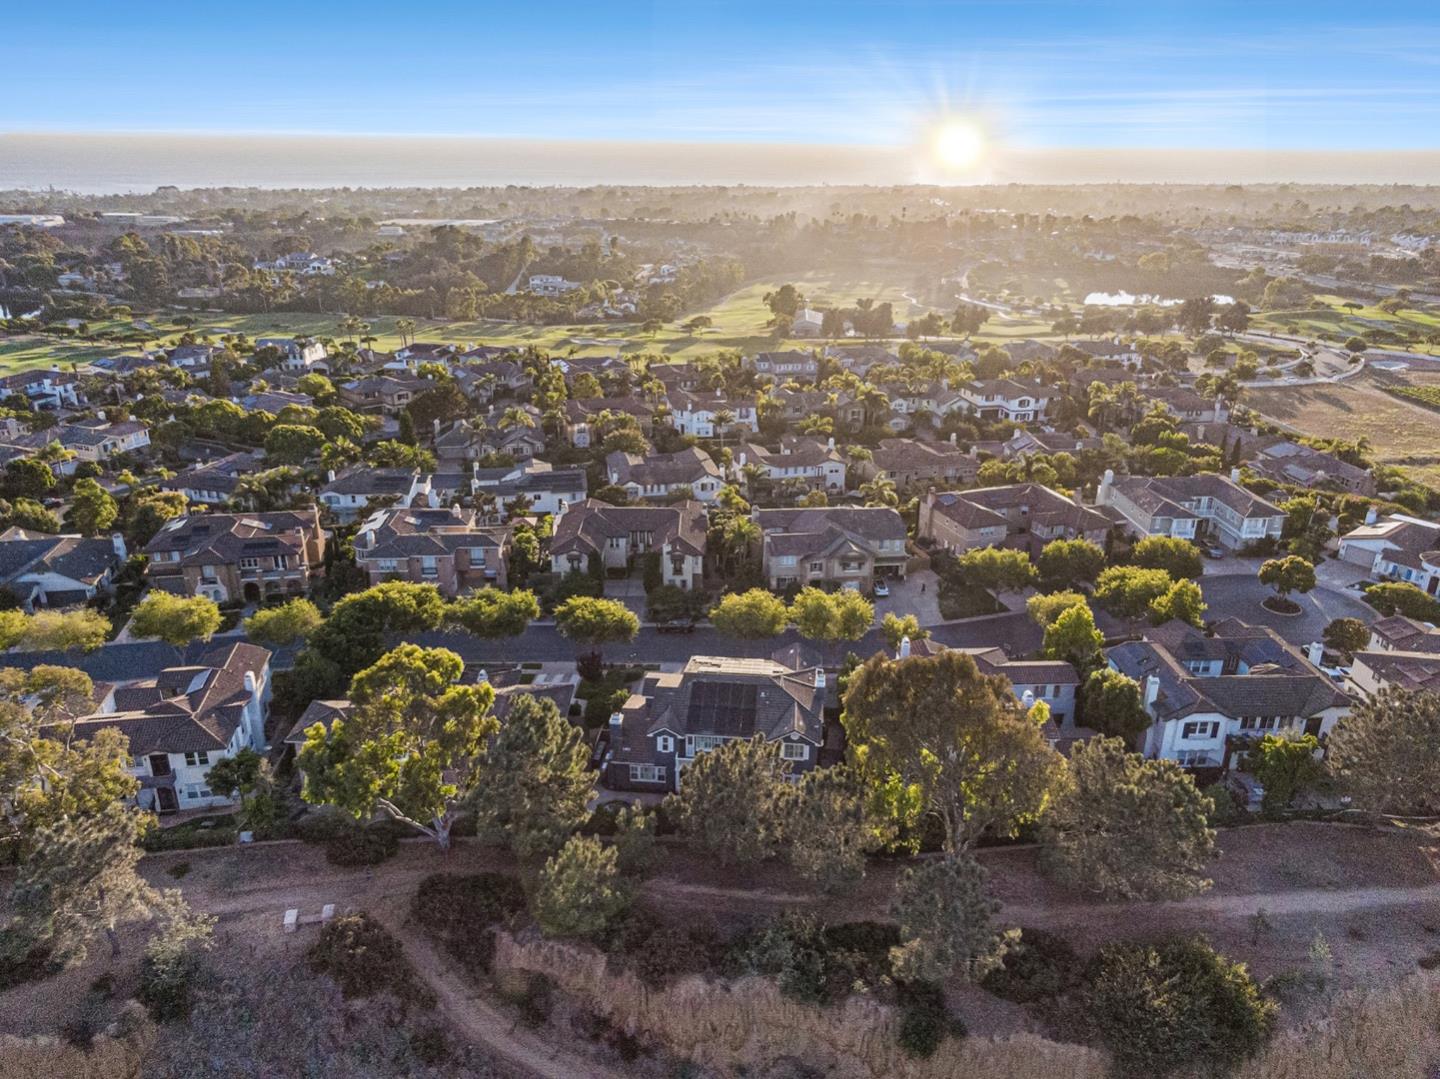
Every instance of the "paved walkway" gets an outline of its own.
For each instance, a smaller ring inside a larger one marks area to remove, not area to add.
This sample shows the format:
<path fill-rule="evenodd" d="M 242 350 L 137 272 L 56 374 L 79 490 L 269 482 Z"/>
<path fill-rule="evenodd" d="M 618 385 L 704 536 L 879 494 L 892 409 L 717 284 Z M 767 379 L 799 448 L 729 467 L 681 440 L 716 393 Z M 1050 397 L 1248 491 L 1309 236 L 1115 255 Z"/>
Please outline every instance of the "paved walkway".
<path fill-rule="evenodd" d="M 890 595 L 886 597 L 875 597 L 874 602 L 877 624 L 888 612 L 901 616 L 914 613 L 921 625 L 927 627 L 937 625 L 944 621 L 939 610 L 938 578 L 934 570 L 922 569 L 910 574 L 905 581 L 889 581 Z"/>

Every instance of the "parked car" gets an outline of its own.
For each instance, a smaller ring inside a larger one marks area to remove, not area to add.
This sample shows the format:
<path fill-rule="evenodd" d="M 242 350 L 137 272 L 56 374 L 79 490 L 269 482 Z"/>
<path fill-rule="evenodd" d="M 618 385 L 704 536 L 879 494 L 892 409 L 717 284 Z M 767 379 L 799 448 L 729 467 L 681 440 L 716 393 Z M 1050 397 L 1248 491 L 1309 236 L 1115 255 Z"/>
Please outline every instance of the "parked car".
<path fill-rule="evenodd" d="M 1240 799 L 1247 810 L 1255 811 L 1259 809 L 1265 794 L 1265 789 L 1251 774 L 1237 771 L 1229 771 L 1226 776 L 1224 782 L 1225 787 Z"/>
<path fill-rule="evenodd" d="M 1202 547 L 1202 552 L 1205 557 L 1216 560 L 1225 558 L 1227 553 L 1223 547 L 1215 544 L 1210 544 Z"/>
<path fill-rule="evenodd" d="M 685 634 L 692 633 L 695 628 L 695 620 L 669 620 L 656 623 L 656 630 L 661 633 L 680 633 Z"/>
<path fill-rule="evenodd" d="M 873 595 L 878 598 L 888 597 L 890 594 L 890 589 L 888 584 L 884 579 L 874 581 Z"/>

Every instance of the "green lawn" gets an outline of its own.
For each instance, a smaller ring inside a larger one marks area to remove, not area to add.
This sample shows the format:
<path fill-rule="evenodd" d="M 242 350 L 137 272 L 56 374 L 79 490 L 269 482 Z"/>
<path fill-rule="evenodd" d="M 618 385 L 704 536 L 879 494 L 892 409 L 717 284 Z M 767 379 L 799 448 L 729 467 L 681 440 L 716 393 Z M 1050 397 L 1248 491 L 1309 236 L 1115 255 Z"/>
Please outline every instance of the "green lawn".
<path fill-rule="evenodd" d="M 1409 333 L 1426 334 L 1440 330 L 1440 313 L 1430 308 L 1407 308 L 1393 314 L 1372 305 L 1356 309 L 1344 308 L 1345 298 L 1331 295 L 1319 295 L 1317 299 L 1327 304 L 1326 308 L 1269 311 L 1256 316 L 1255 323 L 1258 327 L 1295 334 L 1343 340 L 1371 329 L 1382 328 L 1401 334 Z"/>
<path fill-rule="evenodd" d="M 638 322 L 543 326 L 496 320 L 456 321 L 417 319 L 416 340 L 425 341 L 541 347 L 552 352 L 585 355 L 652 352 L 683 360 L 722 350 L 737 350 L 748 354 L 767 349 L 812 348 L 821 343 L 813 339 L 775 340 L 766 326 L 771 314 L 763 302 L 764 295 L 788 280 L 802 290 L 811 306 L 852 305 L 862 296 L 893 304 L 896 321 L 905 322 L 931 309 L 907 299 L 904 287 L 872 277 L 809 273 L 749 284 L 705 309 L 690 312 L 651 335 L 642 332 Z M 217 335 L 241 333 L 253 339 L 269 336 L 342 337 L 343 315 L 283 312 L 251 315 L 194 312 L 194 333 Z M 139 348 L 136 344 L 75 342 L 38 335 L 0 339 L 0 374 L 56 363 L 82 362 Z M 977 340 L 999 342 L 1028 337 L 1055 338 L 1047 324 L 1035 319 L 996 317 L 987 322 Z M 380 316 L 369 320 L 377 349 L 389 351 L 401 346 L 396 317 Z M 176 311 L 158 315 L 139 315 L 158 329 L 155 344 L 173 344 L 185 330 L 173 321 L 185 313 Z M 693 335 L 679 328 L 681 324 L 700 313 L 712 318 L 712 326 Z M 129 330 L 127 323 L 92 323 L 93 330 Z"/>

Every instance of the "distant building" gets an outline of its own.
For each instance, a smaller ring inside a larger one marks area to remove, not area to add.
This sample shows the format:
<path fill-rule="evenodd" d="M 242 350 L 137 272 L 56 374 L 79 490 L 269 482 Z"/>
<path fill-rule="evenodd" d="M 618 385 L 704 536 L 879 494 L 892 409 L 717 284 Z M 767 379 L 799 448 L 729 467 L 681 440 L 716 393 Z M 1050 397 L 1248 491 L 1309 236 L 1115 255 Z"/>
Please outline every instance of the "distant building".
<path fill-rule="evenodd" d="M 905 523 L 896 511 L 887 507 L 832 507 L 755 510 L 753 516 L 762 533 L 762 569 L 770 588 L 780 591 L 794 585 L 829 585 L 870 593 L 877 579 L 904 579 L 907 560 Z"/>
<path fill-rule="evenodd" d="M 1166 536 L 1201 542 L 1212 540 L 1229 549 L 1239 549 L 1264 539 L 1280 539 L 1286 515 L 1280 508 L 1239 486 L 1237 469 L 1229 479 L 1214 473 L 1167 477 L 1126 476 L 1118 479 L 1107 469 L 1097 492 L 1096 506 L 1110 513 L 1141 537 Z"/>
<path fill-rule="evenodd" d="M 723 474 L 710 455 L 694 446 L 672 453 L 641 456 L 619 450 L 606 455 L 605 464 L 608 482 L 625 490 L 632 500 L 662 500 L 685 494 L 703 503 L 713 502 L 724 485 Z"/>
<path fill-rule="evenodd" d="M 203 595 L 219 603 L 242 600 L 253 603 L 267 597 L 303 596 L 312 581 L 322 576 L 327 535 L 320 525 L 318 507 L 307 510 L 258 513 L 189 515 L 167 522 L 144 549 L 149 558 L 147 578 L 151 586 L 180 595 Z"/>
<path fill-rule="evenodd" d="M 1344 561 L 1367 567 L 1375 577 L 1413 584 L 1430 595 L 1440 594 L 1440 525 L 1400 514 L 1392 514 L 1381 520 L 1372 507 L 1367 516 L 1365 523 L 1340 537 L 1338 555 Z"/>
<path fill-rule="evenodd" d="M 1016 546 L 1036 551 L 1046 543 L 1060 539 L 1083 539 L 1102 545 L 1110 528 L 1109 518 L 1041 484 L 1028 483 L 951 492 L 928 492 L 920 504 L 917 535 L 947 550 L 960 551 L 989 546 Z"/>
<path fill-rule="evenodd" d="M 356 563 L 368 573 L 372 585 L 393 579 L 435 584 L 447 597 L 492 585 L 502 589 L 508 587 L 508 562 L 512 539 L 509 528 L 481 524 L 474 511 L 455 506 L 447 509 L 414 507 L 382 509 L 370 516 L 356 533 L 354 544 Z"/>
<path fill-rule="evenodd" d="M 700 502 L 688 501 L 669 506 L 613 506 L 590 498 L 566 509 L 556 521 L 550 547 L 552 569 L 556 574 L 588 570 L 596 559 L 605 570 L 626 570 L 640 555 L 659 553 L 663 583 L 691 590 L 703 586 L 708 515 Z"/>
<path fill-rule="evenodd" d="M 52 535 L 11 527 L 0 533 L 0 586 L 14 596 L 24 610 L 79 605 L 112 590 L 114 579 L 124 567 L 127 557 L 125 542 L 119 532 L 108 538 L 87 538 L 77 535 Z"/>

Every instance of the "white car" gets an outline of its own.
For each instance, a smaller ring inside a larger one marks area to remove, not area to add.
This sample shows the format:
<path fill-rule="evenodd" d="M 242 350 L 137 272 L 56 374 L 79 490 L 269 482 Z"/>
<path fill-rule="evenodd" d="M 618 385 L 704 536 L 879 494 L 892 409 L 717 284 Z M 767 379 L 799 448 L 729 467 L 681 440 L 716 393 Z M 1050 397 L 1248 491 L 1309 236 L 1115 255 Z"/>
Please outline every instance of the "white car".
<path fill-rule="evenodd" d="M 880 598 L 889 597 L 890 591 L 887 581 L 882 580 L 878 580 L 874 583 L 873 592 L 874 596 Z"/>

